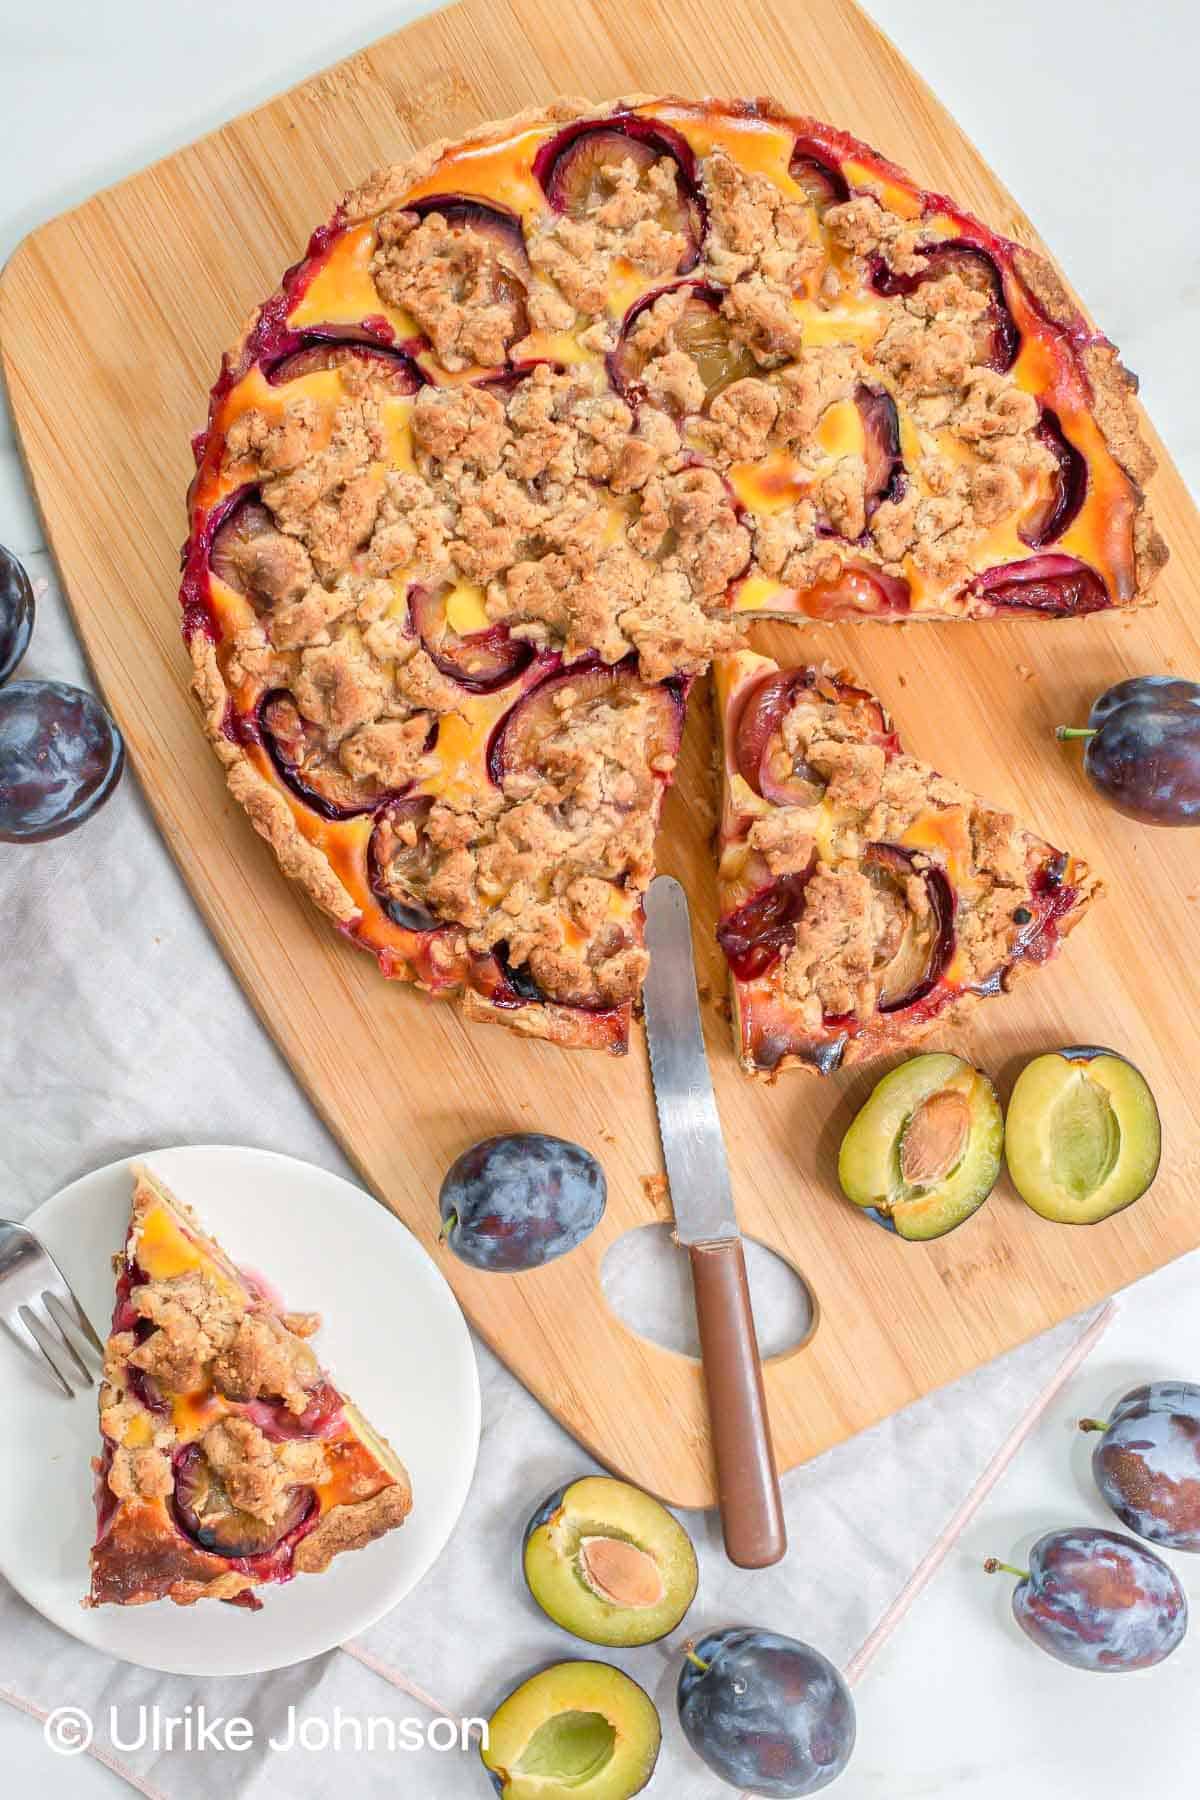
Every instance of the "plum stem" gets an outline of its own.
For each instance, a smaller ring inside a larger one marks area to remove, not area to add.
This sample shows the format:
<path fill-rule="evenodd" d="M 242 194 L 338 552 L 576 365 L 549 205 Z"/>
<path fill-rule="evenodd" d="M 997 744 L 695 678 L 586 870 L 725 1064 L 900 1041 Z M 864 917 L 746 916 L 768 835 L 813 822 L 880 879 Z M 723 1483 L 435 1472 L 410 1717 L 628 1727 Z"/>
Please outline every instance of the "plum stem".
<path fill-rule="evenodd" d="M 697 1655 L 693 1644 L 690 1642 L 684 1646 L 684 1653 L 686 1660 L 692 1664 L 703 1673 L 707 1673 L 712 1665 L 705 1661 Z"/>
<path fill-rule="evenodd" d="M 1078 1428 L 1085 1432 L 1107 1432 L 1110 1428 L 1109 1422 L 1090 1418 L 1083 1418 L 1078 1421 Z"/>
<path fill-rule="evenodd" d="M 451 1210 L 444 1218 L 438 1239 L 439 1244 L 446 1244 L 451 1233 L 458 1223 L 458 1216 L 456 1210 Z"/>
<path fill-rule="evenodd" d="M 984 1571 L 990 1574 L 1001 1572 L 1007 1573 L 1016 1577 L 1020 1580 L 1027 1581 L 1031 1579 L 1031 1572 L 999 1560 L 990 1556 L 983 1564 Z"/>
<path fill-rule="evenodd" d="M 1056 738 L 1060 741 L 1065 741 L 1089 739 L 1097 735 L 1097 728 L 1073 728 L 1059 725 L 1056 729 Z"/>

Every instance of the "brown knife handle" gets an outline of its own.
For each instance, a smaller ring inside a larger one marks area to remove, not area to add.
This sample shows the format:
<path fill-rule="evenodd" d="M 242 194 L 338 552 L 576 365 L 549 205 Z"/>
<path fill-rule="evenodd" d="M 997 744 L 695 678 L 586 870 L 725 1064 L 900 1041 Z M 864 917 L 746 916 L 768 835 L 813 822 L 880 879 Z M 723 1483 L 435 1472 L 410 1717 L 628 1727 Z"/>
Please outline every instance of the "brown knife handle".
<path fill-rule="evenodd" d="M 717 1473 L 719 1503 L 727 1555 L 736 1566 L 762 1569 L 781 1561 L 788 1547 L 742 1245 L 740 1240 L 691 1245 L 690 1255 Z"/>

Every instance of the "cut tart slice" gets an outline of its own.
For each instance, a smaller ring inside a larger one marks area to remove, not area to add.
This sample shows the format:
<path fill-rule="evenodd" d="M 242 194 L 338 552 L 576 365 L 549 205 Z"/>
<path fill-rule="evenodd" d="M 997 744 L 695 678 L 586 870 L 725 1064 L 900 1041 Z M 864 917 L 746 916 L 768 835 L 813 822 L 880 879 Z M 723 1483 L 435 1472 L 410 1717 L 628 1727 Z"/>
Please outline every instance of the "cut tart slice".
<path fill-rule="evenodd" d="M 149 1169 L 138 1167 L 126 1246 L 114 1259 L 117 1294 L 100 1395 L 101 1456 L 95 1461 L 97 1521 L 89 1605 L 135 1605 L 166 1598 L 183 1605 L 210 1598 L 258 1609 L 257 1589 L 305 1573 L 322 1573 L 337 1554 L 363 1546 L 401 1525 L 412 1508 L 411 1486 L 403 1464 L 323 1372 L 309 1343 L 319 1315 L 286 1313 L 259 1280 L 239 1270 Z"/>
<path fill-rule="evenodd" d="M 757 1075 L 800 1064 L 823 1072 L 912 1044 L 929 1029 L 983 998 L 1007 991 L 1017 974 L 1050 958 L 1100 889 L 1085 863 L 1062 852 L 905 751 L 881 702 L 846 674 L 811 666 L 784 669 L 767 657 L 745 651 L 718 659 L 715 670 L 723 787 L 719 840 L 719 938 L 731 971 L 736 1049 L 743 1068 Z"/>

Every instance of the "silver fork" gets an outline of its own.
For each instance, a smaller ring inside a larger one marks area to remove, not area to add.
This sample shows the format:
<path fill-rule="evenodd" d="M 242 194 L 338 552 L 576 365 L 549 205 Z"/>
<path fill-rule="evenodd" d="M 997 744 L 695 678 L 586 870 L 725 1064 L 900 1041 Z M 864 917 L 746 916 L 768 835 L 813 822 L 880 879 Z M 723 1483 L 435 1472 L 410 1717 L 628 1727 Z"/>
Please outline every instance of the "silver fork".
<path fill-rule="evenodd" d="M 79 1302 L 51 1256 L 25 1226 L 0 1219 L 0 1322 L 24 1350 L 42 1355 L 61 1391 L 70 1399 L 75 1395 L 72 1379 L 81 1387 L 94 1387 L 93 1377 L 70 1333 L 77 1331 L 103 1361 L 103 1345 Z M 59 1362 L 64 1350 L 70 1360 L 62 1359 L 69 1372 L 74 1365 L 70 1380 Z"/>

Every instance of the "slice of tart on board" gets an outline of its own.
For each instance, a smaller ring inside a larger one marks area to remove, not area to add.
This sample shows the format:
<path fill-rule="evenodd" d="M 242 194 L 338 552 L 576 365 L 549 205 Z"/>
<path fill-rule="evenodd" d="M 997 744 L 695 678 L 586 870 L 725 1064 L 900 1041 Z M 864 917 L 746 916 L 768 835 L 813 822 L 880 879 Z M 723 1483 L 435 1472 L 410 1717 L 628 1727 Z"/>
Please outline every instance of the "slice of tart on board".
<path fill-rule="evenodd" d="M 308 1340 L 321 1324 L 317 1314 L 287 1312 L 261 1279 L 238 1269 L 197 1220 L 144 1166 L 135 1168 L 130 1228 L 124 1249 L 115 1257 L 116 1301 L 100 1393 L 101 1456 L 95 1461 L 97 1521 L 89 1604 L 140 1604 L 167 1598 L 183 1606 L 208 1597 L 258 1609 L 257 1588 L 327 1569 L 335 1555 L 364 1546 L 402 1524 L 413 1505 L 409 1478 L 398 1457 L 324 1373 Z"/>
<path fill-rule="evenodd" d="M 785 669 L 765 656 L 745 651 L 718 659 L 715 669 L 723 792 L 719 836 L 719 939 L 731 969 L 736 1052 L 744 1069 L 757 1075 L 801 1064 L 825 1073 L 868 1057 L 907 1048 L 934 1026 L 986 997 L 1006 992 L 1018 974 L 1052 957 L 1101 888 L 1084 862 L 1058 850 L 1017 821 L 905 751 L 881 701 L 847 674 L 812 665 Z"/>

